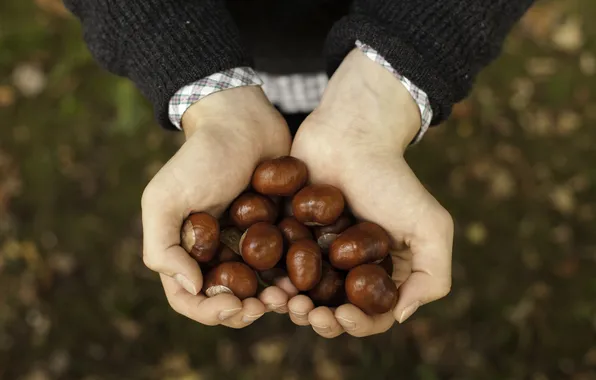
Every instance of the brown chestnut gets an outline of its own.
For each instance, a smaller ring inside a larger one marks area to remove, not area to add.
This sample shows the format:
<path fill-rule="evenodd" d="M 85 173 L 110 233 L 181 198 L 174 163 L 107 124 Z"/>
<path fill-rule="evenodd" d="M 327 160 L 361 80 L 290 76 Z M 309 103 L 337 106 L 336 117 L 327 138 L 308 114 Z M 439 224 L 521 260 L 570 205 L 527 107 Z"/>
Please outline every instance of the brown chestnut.
<path fill-rule="evenodd" d="M 237 261 L 241 261 L 241 257 L 237 254 L 229 247 L 226 245 L 222 243 L 221 242 L 214 258 L 214 259 L 221 263 L 222 262 Z"/>
<path fill-rule="evenodd" d="M 332 268 L 330 264 L 323 262 L 321 281 L 314 287 L 310 290 L 308 294 L 312 301 L 318 306 L 338 306 L 344 303 L 345 297 L 345 289 L 344 285 L 345 279 L 344 275 Z"/>
<path fill-rule="evenodd" d="M 318 243 L 322 250 L 326 251 L 334 240 L 345 230 L 352 225 L 352 220 L 349 215 L 343 214 L 332 224 L 326 226 L 316 227 L 315 226 L 314 231 L 315 237 Z"/>
<path fill-rule="evenodd" d="M 288 247 L 293 243 L 300 240 L 307 239 L 313 239 L 313 236 L 310 230 L 305 226 L 299 222 L 293 217 L 287 217 L 277 224 L 280 230 Z"/>
<path fill-rule="evenodd" d="M 335 239 L 330 246 L 329 251 L 329 259 L 331 263 L 335 268 L 343 270 L 348 270 L 361 264 L 368 263 L 383 259 L 388 253 L 390 241 L 389 236 L 383 228 L 376 224 L 371 222 L 362 222 L 358 224 L 348 228 Z"/>
<path fill-rule="evenodd" d="M 364 264 L 354 268 L 348 273 L 345 283 L 345 290 L 349 302 L 356 306 L 366 313 L 370 315 L 387 313 L 393 309 L 397 303 L 398 299 L 398 291 L 396 285 L 381 266 L 374 264 Z"/>
<path fill-rule="evenodd" d="M 204 263 L 209 262 L 214 256 L 217 250 L 219 244 L 220 232 L 218 220 L 207 213 L 199 212 L 190 215 L 185 221 L 182 228 L 180 237 L 181 241 L 181 245 L 197 262 Z"/>
<path fill-rule="evenodd" d="M 254 269 L 261 271 L 267 270 L 273 268 L 278 263 L 282 256 L 283 252 L 283 240 L 282 235 L 278 228 L 270 223 L 260 222 L 249 227 L 243 235 L 240 242 L 240 249 L 243 260 Z"/>
<path fill-rule="evenodd" d="M 254 190 L 264 195 L 291 196 L 304 186 L 308 178 L 308 173 L 306 165 L 299 159 L 289 156 L 283 156 L 260 163 L 254 172 L 251 183 Z"/>
<path fill-rule="evenodd" d="M 243 263 L 239 262 L 225 262 L 220 264 L 207 273 L 205 279 L 203 288 L 204 292 L 208 297 L 212 297 L 218 294 L 225 293 L 232 293 L 241 300 L 255 296 L 257 289 L 257 278 L 255 273 L 250 267 Z"/>
<path fill-rule="evenodd" d="M 220 242 L 228 247 L 237 254 L 240 255 L 240 247 L 239 245 L 242 234 L 242 231 L 241 231 L 235 227 L 229 227 L 222 230 L 220 234 Z"/>
<path fill-rule="evenodd" d="M 301 291 L 307 291 L 311 289 L 320 281 L 322 273 L 322 256 L 319 246 L 312 240 L 305 239 L 298 241 L 291 245 L 286 257 L 286 266 L 289 278 L 296 288 Z"/>
<path fill-rule="evenodd" d="M 292 201 L 292 206 L 294 217 L 300 222 L 309 226 L 320 226 L 329 225 L 335 222 L 340 216 L 344 210 L 345 200 L 340 190 L 330 185 L 319 184 L 308 186 L 299 191 L 294 197 Z"/>
<path fill-rule="evenodd" d="M 233 224 L 243 231 L 255 223 L 262 222 L 274 223 L 276 221 L 278 213 L 278 208 L 272 200 L 265 196 L 248 192 L 241 195 L 231 204 L 229 212 L 230 218 Z"/>

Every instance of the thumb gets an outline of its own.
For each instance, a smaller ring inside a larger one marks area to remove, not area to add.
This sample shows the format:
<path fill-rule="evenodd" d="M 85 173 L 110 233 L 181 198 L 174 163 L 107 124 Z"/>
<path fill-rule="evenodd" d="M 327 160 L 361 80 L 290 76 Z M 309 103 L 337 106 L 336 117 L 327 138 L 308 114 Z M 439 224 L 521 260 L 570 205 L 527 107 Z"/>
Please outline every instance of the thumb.
<path fill-rule="evenodd" d="M 146 266 L 154 271 L 173 278 L 189 293 L 196 295 L 201 291 L 203 280 L 202 274 L 198 264 L 180 245 L 180 229 L 185 215 L 178 211 L 174 201 L 162 199 L 153 192 L 145 190 L 142 200 L 143 244 L 143 259 Z"/>
<path fill-rule="evenodd" d="M 411 243 L 412 257 L 412 273 L 403 284 L 399 287 L 399 300 L 394 311 L 394 317 L 399 323 L 403 323 L 421 306 L 444 297 L 448 294 L 451 288 L 451 268 L 452 246 L 453 233 L 451 232 L 437 242 L 425 242 L 421 244 Z"/>

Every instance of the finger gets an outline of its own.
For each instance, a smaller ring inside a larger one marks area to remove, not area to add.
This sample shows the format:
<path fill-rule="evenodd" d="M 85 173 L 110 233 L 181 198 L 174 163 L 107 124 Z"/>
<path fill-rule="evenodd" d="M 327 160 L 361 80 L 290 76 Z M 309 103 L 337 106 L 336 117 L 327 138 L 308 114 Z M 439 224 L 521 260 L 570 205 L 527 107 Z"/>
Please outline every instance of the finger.
<path fill-rule="evenodd" d="M 222 322 L 222 325 L 229 327 L 238 329 L 243 328 L 251 324 L 262 316 L 266 311 L 265 304 L 264 306 L 262 302 L 255 298 L 248 298 L 242 301 L 243 309 L 235 315 L 229 318 Z"/>
<path fill-rule="evenodd" d="M 398 288 L 405 282 L 412 272 L 412 253 L 410 249 L 404 249 L 397 251 L 392 251 L 391 256 L 393 268 L 392 278 L 394 282 Z"/>
<path fill-rule="evenodd" d="M 201 289 L 203 280 L 201 271 L 196 261 L 190 257 L 186 251 L 180 245 L 180 230 L 184 216 L 174 208 L 175 203 L 170 201 L 160 201 L 161 195 L 148 186 L 143 195 L 142 206 L 143 241 L 143 259 L 146 266 L 150 269 L 173 278 L 190 294 L 197 295 Z"/>
<path fill-rule="evenodd" d="M 279 278 L 275 279 L 274 284 L 279 288 L 286 292 L 286 293 L 290 299 L 291 298 L 297 295 L 299 291 L 298 290 L 287 276 L 286 276 Z"/>
<path fill-rule="evenodd" d="M 317 307 L 308 314 L 308 320 L 312 327 L 314 331 L 321 336 L 327 338 L 334 338 L 344 333 L 344 330 L 337 320 L 332 310 L 327 307 Z"/>
<path fill-rule="evenodd" d="M 314 309 L 314 305 L 311 299 L 304 295 L 297 295 L 291 299 L 288 303 L 288 307 L 291 320 L 297 325 L 302 326 L 306 326 L 310 324 L 308 318 L 308 314 Z"/>
<path fill-rule="evenodd" d="M 177 312 L 185 316 L 202 324 L 212 326 L 217 325 L 240 312 L 243 306 L 240 300 L 236 297 L 230 294 L 222 294 L 209 298 L 201 294 L 195 296 L 187 292 L 173 279 L 165 275 L 161 274 L 160 275 L 167 299 L 171 307 Z"/>
<path fill-rule="evenodd" d="M 369 316 L 353 305 L 349 304 L 345 304 L 336 309 L 335 316 L 338 321 L 347 333 L 355 337 L 361 337 L 379 334 L 385 332 L 391 328 L 395 321 L 394 317 L 392 312 L 378 315 Z"/>
<path fill-rule="evenodd" d="M 399 287 L 399 300 L 394 311 L 395 319 L 401 324 L 410 317 L 421 306 L 428 303 L 442 298 L 448 294 L 451 288 L 451 243 L 447 244 L 433 239 L 432 243 L 428 241 L 421 243 L 415 241 L 411 243 L 412 257 L 412 273 L 403 284 Z M 452 240 L 452 235 L 448 239 Z"/>
<path fill-rule="evenodd" d="M 287 293 L 281 289 L 275 286 L 271 286 L 266 288 L 259 294 L 258 298 L 265 306 L 269 310 L 278 313 L 283 314 L 288 312 L 287 304 L 289 298 Z"/>

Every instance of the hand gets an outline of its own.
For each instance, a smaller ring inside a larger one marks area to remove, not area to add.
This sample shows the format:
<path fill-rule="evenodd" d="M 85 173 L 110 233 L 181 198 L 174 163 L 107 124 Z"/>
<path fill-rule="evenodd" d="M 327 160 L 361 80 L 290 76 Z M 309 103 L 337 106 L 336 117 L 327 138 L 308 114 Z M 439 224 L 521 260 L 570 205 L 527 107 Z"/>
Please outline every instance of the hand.
<path fill-rule="evenodd" d="M 290 136 L 286 123 L 280 114 L 271 106 L 259 87 L 245 87 L 216 93 L 194 104 L 185 114 L 182 121 L 186 141 L 179 150 L 154 177 L 145 189 L 142 199 L 142 213 L 144 244 L 143 258 L 147 267 L 159 273 L 169 303 L 175 311 L 205 325 L 223 325 L 235 328 L 245 327 L 263 315 L 266 309 L 282 312 L 286 311 L 287 293 L 276 287 L 269 287 L 259 295 L 259 299 L 251 298 L 242 301 L 230 294 L 223 294 L 207 299 L 201 292 L 203 278 L 199 266 L 180 245 L 180 230 L 184 219 L 193 212 L 203 211 L 219 217 L 227 207 L 248 185 L 254 169 L 261 160 L 289 154 Z"/>
<path fill-rule="evenodd" d="M 365 336 L 384 332 L 390 328 L 396 320 L 403 323 L 419 306 L 443 297 L 449 292 L 451 283 L 451 257 L 453 234 L 453 223 L 449 214 L 424 188 L 409 167 L 403 156 L 404 151 L 415 136 L 420 126 L 420 114 L 414 101 L 403 85 L 386 70 L 357 51 L 353 51 L 346 58 L 329 83 L 319 108 L 306 119 L 299 129 L 292 147 L 292 155 L 303 160 L 307 164 L 312 182 L 332 184 L 342 190 L 353 212 L 358 218 L 376 222 L 387 230 L 393 241 L 392 257 L 395 269 L 392 277 L 399 288 L 399 300 L 395 310 L 384 315 L 368 316 L 351 304 L 345 304 L 334 310 L 324 307 L 315 308 L 308 297 L 300 295 L 291 299 L 288 304 L 291 320 L 300 325 L 310 325 L 323 337 L 334 337 L 346 331 L 353 336 Z"/>

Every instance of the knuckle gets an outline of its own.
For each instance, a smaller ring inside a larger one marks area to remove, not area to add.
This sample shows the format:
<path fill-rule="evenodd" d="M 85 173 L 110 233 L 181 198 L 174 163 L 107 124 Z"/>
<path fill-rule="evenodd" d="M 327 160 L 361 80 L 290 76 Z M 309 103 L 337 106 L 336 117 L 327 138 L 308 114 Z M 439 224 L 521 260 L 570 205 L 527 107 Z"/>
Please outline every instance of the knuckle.
<path fill-rule="evenodd" d="M 439 284 L 436 291 L 436 299 L 440 299 L 445 297 L 450 293 L 451 289 L 451 280 L 449 279 Z"/>
<path fill-rule="evenodd" d="M 453 233 L 454 229 L 454 222 L 453 218 L 449 212 L 445 209 L 444 210 L 443 208 L 439 214 L 439 223 L 444 227 L 447 232 L 452 233 Z"/>
<path fill-rule="evenodd" d="M 153 255 L 146 252 L 145 252 L 143 256 L 143 262 L 146 267 L 154 271 L 158 271 L 159 263 L 158 264 L 158 259 Z"/>

